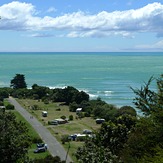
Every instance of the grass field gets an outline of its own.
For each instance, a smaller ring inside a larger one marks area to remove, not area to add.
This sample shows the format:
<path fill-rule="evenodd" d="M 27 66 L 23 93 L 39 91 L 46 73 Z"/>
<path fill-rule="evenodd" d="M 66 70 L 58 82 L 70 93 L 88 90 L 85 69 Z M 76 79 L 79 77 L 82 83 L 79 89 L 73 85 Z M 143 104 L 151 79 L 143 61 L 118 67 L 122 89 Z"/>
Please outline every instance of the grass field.
<path fill-rule="evenodd" d="M 47 127 L 51 133 L 55 136 L 60 143 L 61 143 L 61 137 L 64 135 L 71 135 L 77 133 L 82 133 L 84 129 L 88 129 L 93 131 L 99 129 L 100 127 L 101 126 L 96 124 L 94 119 L 90 117 L 85 117 L 81 119 L 77 118 L 76 117 L 76 113 L 74 112 L 69 112 L 69 107 L 64 105 L 61 105 L 60 107 L 59 103 L 54 103 L 44 104 L 43 102 L 35 100 L 25 99 L 17 99 L 18 102 L 27 110 L 40 121 L 43 125 Z M 62 116 L 66 116 L 66 118 L 69 118 L 70 115 L 73 115 L 73 121 L 68 121 L 70 122 L 66 124 L 56 125 L 48 125 L 48 121 L 49 121 L 60 118 Z M 71 141 L 70 144 L 70 148 L 69 153 L 73 160 L 76 161 L 74 156 L 73 155 L 78 147 L 83 145 L 83 142 L 73 141 Z M 46 111 L 48 112 L 48 116 L 46 117 L 42 117 L 42 111 Z M 69 144 L 70 143 L 66 143 L 63 145 L 67 152 Z M 37 109 L 31 109 L 34 105 Z M 60 108 L 60 112 L 56 110 Z"/>

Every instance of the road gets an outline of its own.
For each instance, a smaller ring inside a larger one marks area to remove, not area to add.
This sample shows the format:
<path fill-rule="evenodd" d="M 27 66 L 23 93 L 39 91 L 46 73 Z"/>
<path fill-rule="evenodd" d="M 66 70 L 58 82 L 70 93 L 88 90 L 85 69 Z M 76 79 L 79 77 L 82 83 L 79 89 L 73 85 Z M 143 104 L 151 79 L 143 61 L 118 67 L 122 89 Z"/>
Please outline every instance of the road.
<path fill-rule="evenodd" d="M 43 141 L 47 144 L 49 152 L 50 152 L 52 156 L 58 156 L 62 159 L 60 160 L 66 160 L 66 163 L 69 163 L 73 161 L 71 159 L 68 155 L 66 159 L 66 156 L 67 152 L 65 150 L 52 134 L 50 133 L 48 129 L 39 122 L 35 117 L 31 118 L 29 117 L 33 116 L 21 106 L 14 98 L 10 97 L 9 96 L 8 100 L 10 103 L 14 105 L 16 110 L 27 120 L 40 136 Z"/>

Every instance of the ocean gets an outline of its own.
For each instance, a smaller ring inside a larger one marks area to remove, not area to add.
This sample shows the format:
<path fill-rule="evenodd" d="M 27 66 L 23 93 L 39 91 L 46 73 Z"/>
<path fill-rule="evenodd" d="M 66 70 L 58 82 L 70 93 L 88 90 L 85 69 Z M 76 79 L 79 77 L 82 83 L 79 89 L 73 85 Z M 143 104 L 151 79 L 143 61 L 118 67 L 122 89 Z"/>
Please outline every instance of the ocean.
<path fill-rule="evenodd" d="M 17 74 L 24 74 L 26 82 L 29 88 L 35 83 L 42 86 L 47 86 L 51 88 L 62 88 L 68 86 L 72 86 L 80 90 L 83 90 L 89 94 L 91 99 L 99 97 L 108 103 L 113 104 L 119 107 L 121 106 L 128 105 L 133 106 L 133 99 L 135 96 L 130 87 L 135 88 L 140 88 L 151 76 L 158 77 L 163 73 L 163 53 L 153 52 L 148 53 L 136 52 L 137 53 L 129 52 L 112 52 L 104 53 L 100 52 L 96 53 L 74 53 L 67 52 L 60 53 L 54 52 L 56 53 L 22 53 L 7 53 L 0 52 L 0 87 L 9 87 L 11 79 Z M 153 83 L 151 89 L 156 89 L 155 83 Z"/>

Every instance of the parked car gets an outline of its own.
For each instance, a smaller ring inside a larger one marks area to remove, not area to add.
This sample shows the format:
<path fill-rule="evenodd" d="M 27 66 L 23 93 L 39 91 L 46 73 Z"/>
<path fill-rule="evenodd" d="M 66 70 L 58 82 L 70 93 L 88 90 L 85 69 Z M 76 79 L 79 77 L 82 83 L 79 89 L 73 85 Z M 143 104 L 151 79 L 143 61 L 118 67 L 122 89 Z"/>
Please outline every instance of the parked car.
<path fill-rule="evenodd" d="M 43 143 L 38 143 L 37 146 L 37 148 L 45 148 L 47 151 L 47 144 Z"/>
<path fill-rule="evenodd" d="M 41 147 L 43 148 L 37 148 L 35 151 L 34 149 L 34 153 L 41 153 L 46 151 L 45 147 Z"/>
<path fill-rule="evenodd" d="M 101 124 L 106 121 L 104 120 L 106 119 L 96 119 L 96 124 Z"/>
<path fill-rule="evenodd" d="M 49 121 L 48 124 L 51 125 L 58 125 L 58 121 L 56 120 L 51 120 L 53 121 Z"/>
<path fill-rule="evenodd" d="M 92 131 L 87 129 L 85 129 L 84 131 L 83 129 L 83 134 L 92 134 Z"/>

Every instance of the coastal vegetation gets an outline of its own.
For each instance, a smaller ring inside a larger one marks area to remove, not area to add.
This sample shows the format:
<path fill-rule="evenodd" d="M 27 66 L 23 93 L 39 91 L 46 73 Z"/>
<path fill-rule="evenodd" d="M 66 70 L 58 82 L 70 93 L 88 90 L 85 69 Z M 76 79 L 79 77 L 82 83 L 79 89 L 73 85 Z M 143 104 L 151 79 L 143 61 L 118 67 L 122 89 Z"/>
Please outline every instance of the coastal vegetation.
<path fill-rule="evenodd" d="M 148 82 L 143 85 L 140 89 L 131 88 L 135 94 L 134 104 L 136 108 L 142 112 L 142 116 L 136 114 L 136 112 L 134 108 L 130 106 L 123 106 L 119 108 L 113 105 L 107 103 L 99 98 L 90 101 L 88 94 L 73 87 L 69 86 L 62 89 L 59 88 L 51 89 L 47 87 L 34 84 L 31 89 L 23 88 L 18 88 L 17 86 L 10 88 L 0 88 L 0 94 L 1 104 L 3 104 L 3 99 L 7 98 L 10 95 L 18 99 L 19 103 L 24 107 L 47 127 L 60 142 L 62 142 L 61 137 L 65 140 L 63 145 L 69 149 L 69 145 L 66 138 L 73 133 L 80 132 L 86 127 L 91 130 L 93 130 L 93 137 L 88 137 L 77 143 L 73 141 L 71 143 L 72 147 L 72 151 L 70 150 L 71 155 L 76 158 L 76 161 L 82 163 L 92 163 L 101 162 L 105 163 L 116 162 L 124 163 L 133 162 L 131 163 L 152 162 L 158 163 L 163 162 L 162 156 L 163 154 L 163 113 L 163 74 L 158 79 L 150 78 Z M 65 119 L 71 117 L 70 123 L 66 125 L 59 125 L 54 127 L 49 125 L 48 121 L 57 118 Z M 100 125 L 95 124 L 95 118 L 102 118 L 106 121 Z M 151 90 L 150 86 L 152 82 L 155 82 L 157 86 L 157 91 Z M 47 110 L 48 112 L 48 117 L 42 117 L 40 111 Z M 76 108 L 82 108 L 83 110 L 80 114 L 76 114 Z M 25 78 L 20 80 L 25 82 Z"/>

